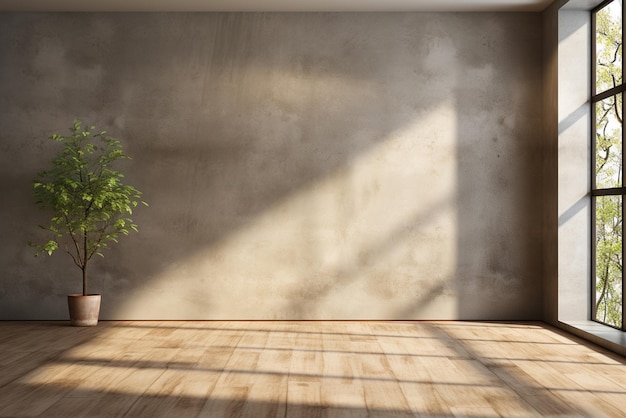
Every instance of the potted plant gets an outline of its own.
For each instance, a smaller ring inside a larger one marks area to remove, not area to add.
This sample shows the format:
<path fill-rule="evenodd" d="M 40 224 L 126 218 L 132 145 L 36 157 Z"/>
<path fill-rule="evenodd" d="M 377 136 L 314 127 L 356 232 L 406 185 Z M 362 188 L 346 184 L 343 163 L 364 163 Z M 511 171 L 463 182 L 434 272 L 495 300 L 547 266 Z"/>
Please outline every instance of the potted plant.
<path fill-rule="evenodd" d="M 109 244 L 117 241 L 120 234 L 128 235 L 130 231 L 137 231 L 137 226 L 129 216 L 139 203 L 147 204 L 140 200 L 141 192 L 134 187 L 123 183 L 123 175 L 112 167 L 117 161 L 130 159 L 123 151 L 120 140 L 109 137 L 105 131 L 93 133 L 95 127 L 82 128 L 80 121 L 75 120 L 68 136 L 53 134 L 50 139 L 60 143 L 62 148 L 52 161 L 51 168 L 38 174 L 38 178 L 34 182 L 34 195 L 37 206 L 53 214 L 47 224 L 39 226 L 50 235 L 44 243 L 30 244 L 37 249 L 36 254 L 46 253 L 50 255 L 59 248 L 63 249 L 82 272 L 82 294 L 68 295 L 68 301 L 71 324 L 77 326 L 97 326 L 100 307 L 101 295 L 88 293 L 88 265 L 94 255 L 103 256 L 102 251 Z"/>

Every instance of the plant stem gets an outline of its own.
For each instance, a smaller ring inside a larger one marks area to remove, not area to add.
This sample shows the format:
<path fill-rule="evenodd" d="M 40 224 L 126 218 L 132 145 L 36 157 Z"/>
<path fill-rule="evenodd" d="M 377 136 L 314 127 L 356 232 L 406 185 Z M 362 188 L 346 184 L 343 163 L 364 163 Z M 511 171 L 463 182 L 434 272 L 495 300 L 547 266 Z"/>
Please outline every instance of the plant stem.
<path fill-rule="evenodd" d="M 83 231 L 83 249 L 84 253 L 82 270 L 83 290 L 83 296 L 87 296 L 87 261 L 88 263 L 87 254 L 87 231 Z"/>

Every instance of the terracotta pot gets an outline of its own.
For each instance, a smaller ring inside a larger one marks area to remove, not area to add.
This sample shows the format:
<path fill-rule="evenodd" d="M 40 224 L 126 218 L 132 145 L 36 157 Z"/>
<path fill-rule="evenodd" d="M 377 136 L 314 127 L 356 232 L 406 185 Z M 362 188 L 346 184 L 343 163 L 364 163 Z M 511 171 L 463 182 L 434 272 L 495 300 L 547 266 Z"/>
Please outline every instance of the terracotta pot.
<path fill-rule="evenodd" d="M 101 294 L 95 294 L 84 296 L 80 294 L 76 294 L 72 295 L 68 295 L 68 304 L 70 316 L 70 324 L 73 326 L 96 326 L 98 322 L 101 300 Z"/>

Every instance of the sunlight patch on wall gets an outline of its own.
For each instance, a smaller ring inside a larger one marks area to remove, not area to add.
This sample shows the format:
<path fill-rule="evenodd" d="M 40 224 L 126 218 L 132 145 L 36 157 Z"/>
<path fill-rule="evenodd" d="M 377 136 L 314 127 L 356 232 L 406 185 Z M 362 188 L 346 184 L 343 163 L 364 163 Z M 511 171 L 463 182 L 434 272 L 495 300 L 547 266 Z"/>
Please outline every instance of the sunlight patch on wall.
<path fill-rule="evenodd" d="M 590 316 L 589 307 L 591 259 L 590 238 L 591 202 L 589 196 L 591 172 L 590 171 L 591 152 L 589 136 L 591 119 L 589 103 L 590 66 L 589 59 L 591 55 L 589 13 L 585 11 L 559 11 L 558 75 L 558 115 L 559 127 L 557 164 L 558 170 L 558 264 L 559 320 L 587 320 Z"/>
<path fill-rule="evenodd" d="M 453 318 L 455 314 L 454 290 L 446 281 L 454 272 L 456 264 L 456 190 L 455 109 L 453 101 L 445 101 L 415 116 L 414 122 L 394 132 L 375 146 L 331 174 L 309 184 L 275 204 L 245 226 L 220 241 L 170 265 L 151 281 L 150 288 L 142 288 L 118 316 L 128 318 L 154 317 L 194 319 L 202 311 L 202 318 L 257 319 L 294 319 L 409 318 L 416 317 Z"/>

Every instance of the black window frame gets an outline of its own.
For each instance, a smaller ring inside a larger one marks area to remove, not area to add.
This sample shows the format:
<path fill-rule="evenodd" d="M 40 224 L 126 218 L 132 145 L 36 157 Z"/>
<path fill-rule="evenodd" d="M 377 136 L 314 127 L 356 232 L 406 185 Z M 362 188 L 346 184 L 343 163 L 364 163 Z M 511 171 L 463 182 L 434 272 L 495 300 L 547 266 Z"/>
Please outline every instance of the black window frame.
<path fill-rule="evenodd" d="M 596 266 L 596 198 L 603 196 L 621 196 L 622 226 L 622 260 L 626 260 L 626 247 L 624 243 L 624 218 L 626 214 L 626 177 L 624 172 L 625 152 L 626 124 L 621 127 L 622 156 L 621 187 L 607 188 L 596 188 L 596 181 L 596 107 L 597 103 L 608 98 L 622 94 L 622 115 L 624 115 L 624 100 L 626 96 L 625 70 L 626 56 L 624 52 L 624 42 L 625 36 L 624 25 L 626 14 L 626 1 L 622 1 L 622 61 L 621 65 L 622 71 L 622 84 L 596 94 L 596 68 L 597 62 L 596 47 L 597 43 L 596 34 L 596 13 L 616 0 L 605 0 L 591 10 L 591 80 L 590 85 L 591 141 L 590 170 L 591 178 L 590 185 L 591 207 L 591 288 L 590 296 L 591 310 L 591 320 L 622 331 L 626 331 L 625 287 L 626 282 L 624 270 L 622 268 L 622 292 L 621 311 L 622 315 L 621 328 L 598 320 L 596 316 L 597 307 L 596 302 L 596 281 L 597 277 Z"/>

